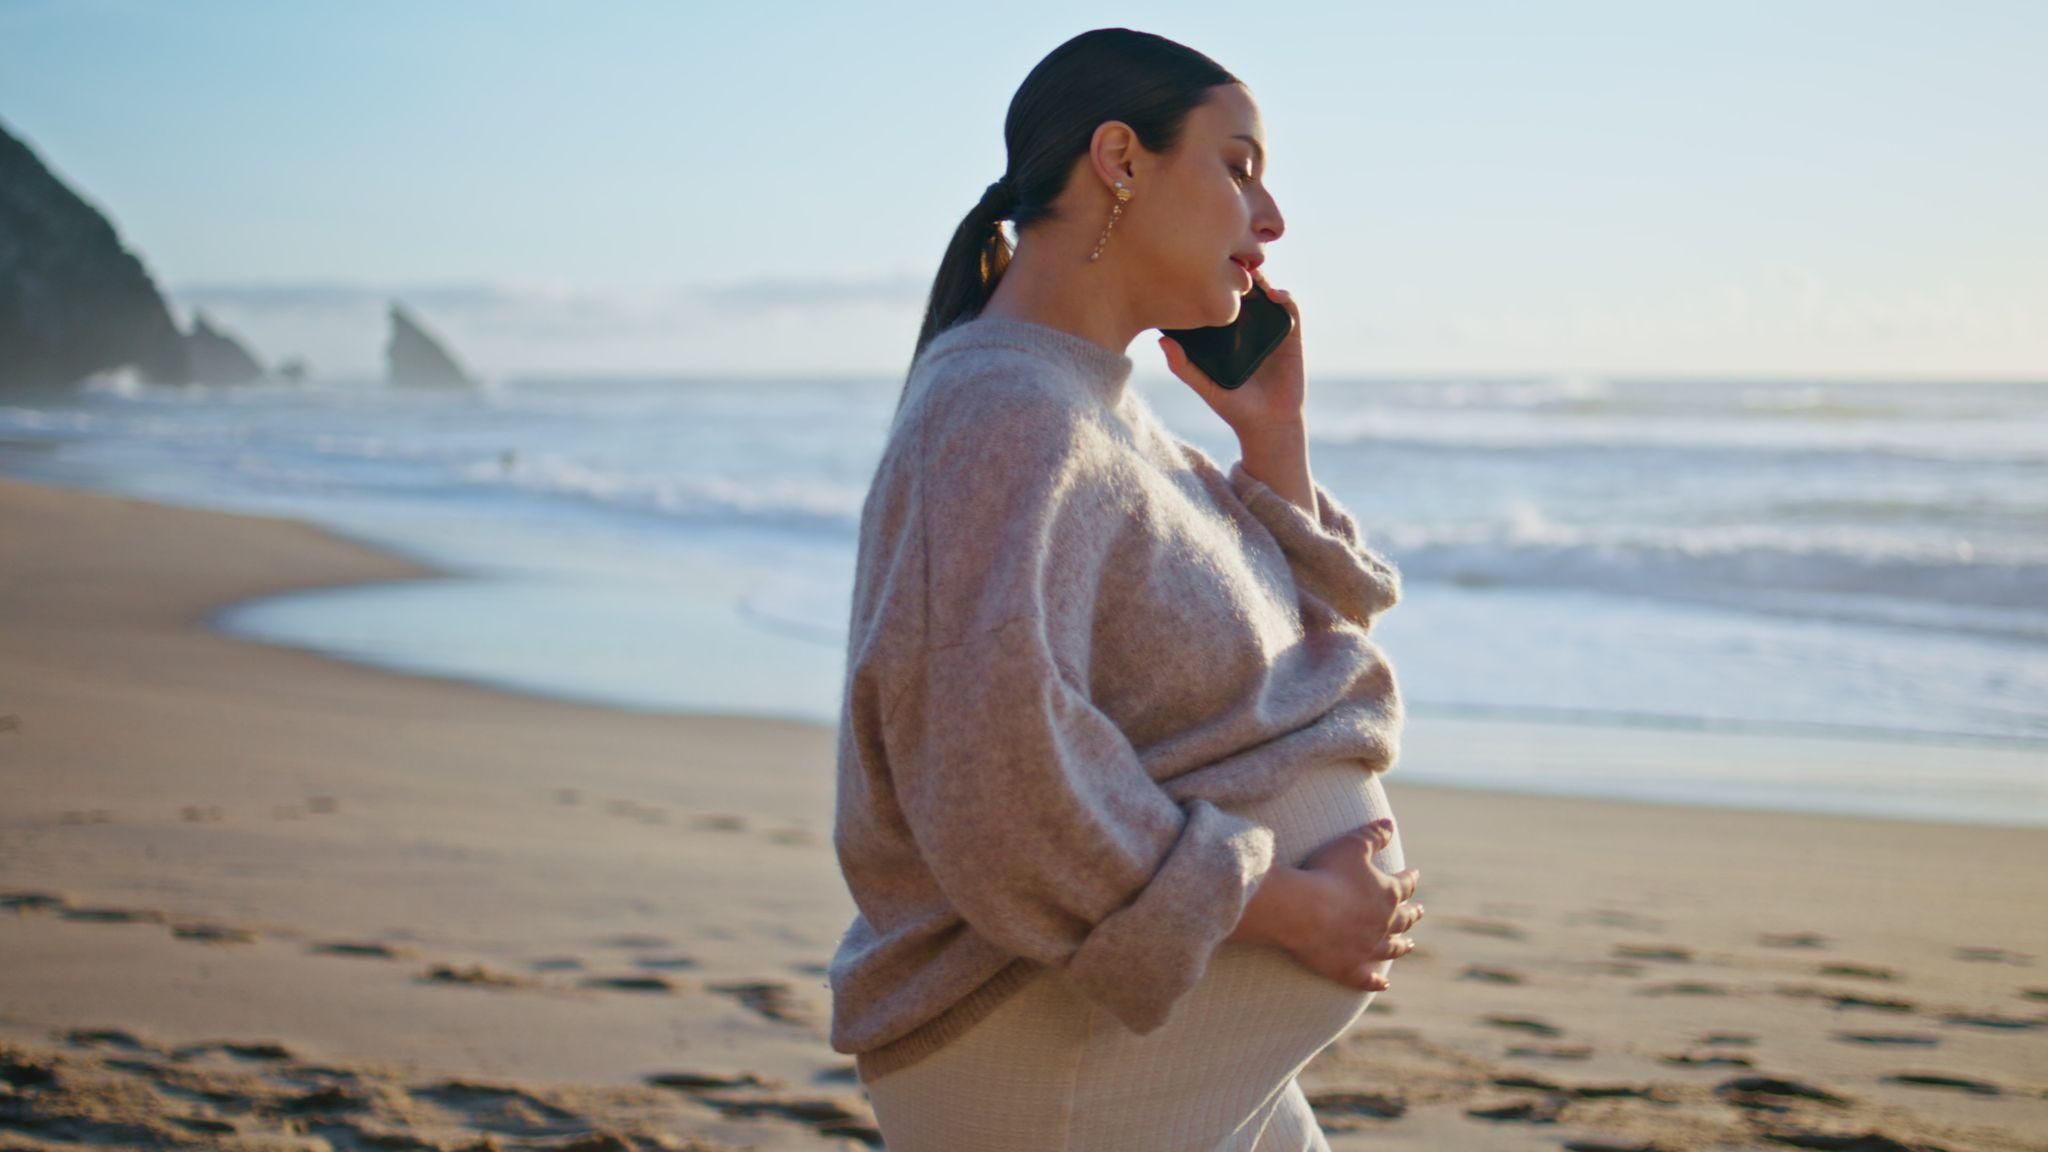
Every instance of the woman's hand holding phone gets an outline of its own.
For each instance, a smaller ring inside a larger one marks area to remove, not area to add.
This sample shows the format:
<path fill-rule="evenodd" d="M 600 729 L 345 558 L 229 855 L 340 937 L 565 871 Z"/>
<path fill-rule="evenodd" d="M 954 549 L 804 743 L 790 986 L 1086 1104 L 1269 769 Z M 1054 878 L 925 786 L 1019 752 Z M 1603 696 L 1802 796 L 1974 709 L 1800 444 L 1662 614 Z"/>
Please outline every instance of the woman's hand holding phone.
<path fill-rule="evenodd" d="M 1269 286 L 1261 269 L 1252 271 L 1255 285 L 1293 317 L 1292 332 L 1265 358 L 1242 386 L 1231 390 L 1220 386 L 1189 359 L 1179 343 L 1170 336 L 1162 336 L 1159 343 L 1172 374 L 1190 385 L 1242 440 L 1275 432 L 1297 432 L 1302 424 L 1306 385 L 1302 350 L 1303 330 L 1301 313 L 1290 293 Z"/>

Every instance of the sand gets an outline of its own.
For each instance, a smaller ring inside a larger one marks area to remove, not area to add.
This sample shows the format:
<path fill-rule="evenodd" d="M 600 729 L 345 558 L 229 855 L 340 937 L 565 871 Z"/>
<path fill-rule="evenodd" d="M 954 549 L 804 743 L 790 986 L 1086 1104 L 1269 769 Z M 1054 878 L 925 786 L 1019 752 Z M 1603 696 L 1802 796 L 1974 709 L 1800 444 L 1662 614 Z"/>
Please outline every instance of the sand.
<path fill-rule="evenodd" d="M 94 1145 L 265 1148 L 879 1148 L 851 1059 L 828 1049 L 825 963 L 853 910 L 831 852 L 833 733 L 827 725 L 611 710 L 362 667 L 210 631 L 211 613 L 246 598 L 343 583 L 437 579 L 439 574 L 291 520 L 212 513 L 0 480 L 0 1149 Z M 1648 771 L 1677 760 L 1916 755 L 1938 760 L 1981 753 L 1414 718 L 1389 790 L 1428 913 L 1388 992 L 1302 1076 L 1335 1149 L 2048 1148 L 2048 831 L 1509 795 L 1410 783 L 1406 765 L 1628 758 Z"/>

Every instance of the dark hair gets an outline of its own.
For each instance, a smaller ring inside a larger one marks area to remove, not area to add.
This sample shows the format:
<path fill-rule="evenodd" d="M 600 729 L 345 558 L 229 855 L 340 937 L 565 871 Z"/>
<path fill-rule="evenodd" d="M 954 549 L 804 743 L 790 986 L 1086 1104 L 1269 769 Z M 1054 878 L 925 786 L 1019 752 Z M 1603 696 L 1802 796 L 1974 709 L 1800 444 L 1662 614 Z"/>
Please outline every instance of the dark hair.
<path fill-rule="evenodd" d="M 999 222 L 1008 217 L 1019 229 L 1056 212 L 1053 202 L 1064 189 L 1076 160 L 1087 153 L 1096 128 L 1108 119 L 1125 122 L 1148 150 L 1168 153 L 1178 144 L 1188 113 L 1210 97 L 1209 88 L 1240 81 L 1208 56 L 1158 35 L 1118 27 L 1093 29 L 1073 37 L 1052 50 L 1027 75 L 1010 102 L 1004 128 L 1008 167 L 1003 179 L 991 184 L 955 230 L 932 286 L 912 362 L 936 334 L 983 309 L 1014 251 Z"/>

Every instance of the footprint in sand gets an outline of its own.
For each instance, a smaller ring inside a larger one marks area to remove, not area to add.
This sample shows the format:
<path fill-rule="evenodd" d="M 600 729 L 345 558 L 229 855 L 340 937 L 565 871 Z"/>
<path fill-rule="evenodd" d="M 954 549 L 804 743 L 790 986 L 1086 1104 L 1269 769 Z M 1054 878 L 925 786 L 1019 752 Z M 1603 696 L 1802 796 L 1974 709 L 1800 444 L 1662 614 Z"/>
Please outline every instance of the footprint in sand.
<path fill-rule="evenodd" d="M 18 913 L 54 911 L 64 919 L 86 923 L 113 924 L 161 924 L 170 926 L 174 938 L 201 943 L 224 944 L 247 944 L 256 942 L 260 935 L 255 930 L 200 920 L 176 920 L 158 909 L 105 906 L 82 906 L 71 904 L 66 896 L 58 892 L 17 890 L 0 896 L 0 908 L 10 908 Z"/>
<path fill-rule="evenodd" d="M 746 830 L 748 823 L 745 817 L 733 814 L 714 813 L 699 816 L 694 819 L 692 826 L 699 829 L 737 832 Z"/>
<path fill-rule="evenodd" d="M 1606 1099 L 1629 1098 L 1669 1102 L 1659 1095 L 1654 1085 L 1615 1084 L 1565 1085 L 1537 1077 L 1516 1075 L 1495 1077 L 1491 1082 L 1495 1087 L 1533 1091 L 1579 1099 Z"/>
<path fill-rule="evenodd" d="M 1822 965 L 1819 970 L 1821 975 L 1881 981 L 1892 981 L 1896 979 L 1895 971 L 1891 968 L 1879 966 L 1841 963 Z"/>
<path fill-rule="evenodd" d="M 1611 952 L 1615 957 L 1626 960 L 1649 961 L 1690 962 L 1693 958 L 1692 950 L 1683 947 L 1662 945 L 1616 944 Z"/>
<path fill-rule="evenodd" d="M 2030 955 L 1999 947 L 1963 946 L 1954 950 L 1955 959 L 1973 962 L 2007 964 L 2017 966 L 2031 966 L 2034 958 Z"/>
<path fill-rule="evenodd" d="M 1724 996 L 1730 994 L 1730 989 L 1723 985 L 1700 981 L 1682 981 L 1670 983 L 1644 986 L 1637 989 L 1637 994 L 1652 996 Z"/>
<path fill-rule="evenodd" d="M 677 986 L 665 977 L 657 975 L 634 975 L 630 976 L 594 976 L 585 978 L 581 983 L 584 987 L 602 988 L 625 991 L 659 993 L 671 993 L 677 991 Z"/>
<path fill-rule="evenodd" d="M 873 1147 L 881 1147 L 880 1132 L 864 1100 L 857 1097 L 805 1097 L 784 1093 L 782 1081 L 749 1072 L 729 1075 L 692 1072 L 654 1074 L 644 1078 L 647 1084 L 686 1092 L 698 1102 L 734 1119 L 777 1116 L 803 1123 L 824 1136 L 851 1138 Z M 817 1080 L 842 1079 L 858 1083 L 851 1065 L 840 1070 L 847 1075 L 837 1077 L 823 1072 Z"/>
<path fill-rule="evenodd" d="M 1578 1044 L 1554 1044 L 1550 1045 L 1530 1045 L 1509 1047 L 1505 1053 L 1507 1057 L 1568 1061 L 1582 1061 L 1590 1059 L 1594 1051 L 1590 1045 Z"/>
<path fill-rule="evenodd" d="M 1443 921 L 1444 926 L 1461 933 L 1499 939 L 1520 940 L 1526 938 L 1522 928 L 1504 921 L 1462 917 L 1450 917 Z"/>
<path fill-rule="evenodd" d="M 674 947 L 675 942 L 668 937 L 650 934 L 622 934 L 598 940 L 598 946 L 630 950 L 663 949 Z"/>
<path fill-rule="evenodd" d="M 418 953 L 410 947 L 377 942 L 331 941 L 316 943 L 308 949 L 314 953 L 384 960 L 415 959 Z"/>
<path fill-rule="evenodd" d="M 800 1002 L 795 998 L 789 985 L 778 981 L 757 981 L 753 982 L 731 982 L 708 985 L 709 990 L 735 997 L 743 1005 L 768 1019 L 797 1024 L 810 1024 L 811 1018 Z"/>
<path fill-rule="evenodd" d="M 1657 918 L 1617 909 L 1595 909 L 1587 912 L 1566 914 L 1565 923 L 1588 923 L 1593 925 L 1653 933 L 1662 933 L 1666 928 L 1665 922 Z"/>
<path fill-rule="evenodd" d="M 1880 1077 L 1884 1082 L 1965 1092 L 1978 1095 L 2000 1095 L 2004 1092 L 1999 1086 L 1987 1081 L 1931 1073 L 1898 1073 Z"/>
<path fill-rule="evenodd" d="M 1911 1013 L 1917 1010 L 1915 1005 L 1910 1001 L 1890 999 L 1878 999 L 1849 994 L 1837 994 L 1829 997 L 1836 1009 L 1847 1009 L 1852 1008 L 1897 1013 Z"/>
<path fill-rule="evenodd" d="M 1305 1093 L 1307 1101 L 1323 1126 L 1336 1131 L 1357 1131 L 1363 1126 L 1357 1123 L 1357 1119 L 1376 1120 L 1398 1119 L 1407 1112 L 1407 1104 L 1403 1098 L 1386 1094 L 1335 1090 Z"/>
<path fill-rule="evenodd" d="M 60 815 L 60 823 L 67 824 L 109 823 L 114 820 L 113 810 L 102 808 L 93 809 L 84 809 L 64 810 Z"/>
<path fill-rule="evenodd" d="M 307 798 L 306 807 L 309 812 L 316 814 L 335 814 L 339 808 L 339 798 L 331 796 L 315 796 Z"/>
<path fill-rule="evenodd" d="M 284 1045 L 274 1041 L 252 1041 L 242 1042 L 217 1040 L 186 1043 L 169 1049 L 166 1054 L 172 1062 L 188 1063 L 213 1054 L 222 1054 L 238 1060 L 265 1063 L 293 1060 L 292 1052 Z M 152 1065 L 151 1070 L 162 1071 L 162 1067 Z"/>
<path fill-rule="evenodd" d="M 59 913 L 66 919 L 86 922 L 103 923 L 168 923 L 168 917 L 160 910 L 111 907 L 86 907 L 64 906 Z"/>
<path fill-rule="evenodd" d="M 573 956 L 538 958 L 529 963 L 529 968 L 538 972 L 565 971 L 581 971 L 585 966 L 582 960 Z"/>
<path fill-rule="evenodd" d="M 1892 999 L 1877 999 L 1809 985 L 1779 985 L 1773 989 L 1775 994 L 1789 998 L 1821 1000 L 1838 1009 L 1862 1009 L 1900 1013 L 1911 1013 L 1917 1010 L 1911 1001 Z"/>
<path fill-rule="evenodd" d="M 638 820 L 650 824 L 665 824 L 669 821 L 666 809 L 656 805 L 648 805 L 629 799 L 614 799 L 607 802 L 606 811 L 611 815 Z"/>
<path fill-rule="evenodd" d="M 482 964 L 460 965 L 435 962 L 419 979 L 427 982 L 496 987 L 533 987 L 533 982 L 517 975 L 492 969 Z"/>
<path fill-rule="evenodd" d="M 183 805 L 180 810 L 181 819 L 188 822 L 221 822 L 225 819 L 223 809 L 217 805 Z"/>
<path fill-rule="evenodd" d="M 1801 949 L 1816 949 L 1828 947 L 1828 938 L 1819 934 L 1811 933 L 1762 934 L 1758 939 L 1759 946 L 1774 948 Z"/>
<path fill-rule="evenodd" d="M 636 958 L 634 962 L 638 967 L 654 970 L 682 970 L 698 968 L 700 962 L 687 955 L 672 955 L 670 956 L 649 956 Z"/>
<path fill-rule="evenodd" d="M 1536 1100 L 1519 1100 L 1497 1105 L 1470 1108 L 1464 1113 L 1472 1118 L 1498 1122 L 1512 1122 L 1538 1124 L 1554 1124 L 1560 1121 L 1568 1102 L 1566 1098 L 1559 1096 L 1549 1096 Z"/>
<path fill-rule="evenodd" d="M 209 922 L 190 922 L 172 926 L 173 938 L 192 940 L 196 942 L 222 944 L 250 944 L 257 941 L 259 934 L 252 930 Z"/>
<path fill-rule="evenodd" d="M 129 1051 L 161 1051 L 158 1046 L 129 1031 L 118 1029 L 101 1029 L 75 1028 L 64 1032 L 63 1037 L 67 1042 L 77 1046 L 107 1046 Z"/>
<path fill-rule="evenodd" d="M 38 1089 L 53 1086 L 57 1081 L 57 1072 L 54 1063 L 38 1061 L 26 1055 L 0 1050 L 0 1082 L 14 1089 Z"/>
<path fill-rule="evenodd" d="M 2030 988 L 2020 990 L 2019 996 L 2024 999 L 2040 1002 L 2048 1002 L 2048 988 Z"/>
<path fill-rule="evenodd" d="M 643 1078 L 645 1083 L 659 1087 L 672 1088 L 690 1092 L 701 1090 L 753 1087 L 776 1089 L 784 1087 L 781 1081 L 771 1077 L 763 1077 L 752 1072 L 721 1074 L 685 1071 L 649 1075 Z"/>
<path fill-rule="evenodd" d="M 1940 1037 L 1931 1035 L 1900 1033 L 1875 1033 L 1835 1032 L 1833 1038 L 1842 1042 L 1868 1046 L 1929 1047 L 1937 1046 L 1940 1042 Z"/>
<path fill-rule="evenodd" d="M 1766 1076 L 1743 1076 L 1724 1082 L 1713 1089 L 1716 1095 L 1734 1106 L 1756 1111 L 1785 1112 L 1788 1101 L 1803 1100 L 1844 1107 L 1851 1102 L 1842 1096 L 1801 1082 Z"/>
<path fill-rule="evenodd" d="M 561 1105 L 532 1090 L 523 1087 L 462 1080 L 449 1080 L 421 1089 L 415 1089 L 412 1095 L 465 1115 L 470 1126 L 507 1137 L 530 1138 L 587 1133 L 592 1126 L 582 1113 Z"/>
<path fill-rule="evenodd" d="M 1538 1019 L 1525 1017 L 1489 1016 L 1482 1021 L 1487 1025 L 1506 1030 L 1516 1031 L 1549 1038 L 1563 1035 L 1563 1029 Z"/>
<path fill-rule="evenodd" d="M 851 1138 L 876 1147 L 881 1147 L 881 1136 L 872 1113 L 861 1099 L 853 1097 L 804 1097 L 777 1095 L 764 1098 L 725 1098 L 706 1094 L 695 1098 L 731 1118 L 757 1118 L 763 1116 L 777 1116 L 808 1125 L 823 1136 Z"/>
<path fill-rule="evenodd" d="M 1464 969 L 1458 978 L 1499 985 L 1520 985 L 1524 983 L 1524 978 L 1520 973 L 1509 970 L 1472 965 Z"/>
<path fill-rule="evenodd" d="M 1952 1012 L 1941 1015 L 1941 1022 L 1948 1024 L 2005 1031 L 2027 1031 L 2042 1028 L 2042 1022 L 2036 1019 L 2006 1016 L 1989 1013 L 1964 1013 Z"/>
<path fill-rule="evenodd" d="M 1698 1043 L 1709 1046 L 1742 1047 L 1752 1047 L 1756 1042 L 1756 1037 L 1751 1034 L 1741 1033 L 1711 1032 L 1700 1037 Z"/>
<path fill-rule="evenodd" d="M 1790 1127 L 1772 1126 L 1759 1129 L 1759 1135 L 1772 1144 L 1821 1152 L 1948 1152 L 1948 1147 L 1917 1141 L 1910 1143 L 1877 1130 L 1848 1133 L 1827 1132 Z"/>
<path fill-rule="evenodd" d="M 1682 1067 L 1753 1067 L 1750 1057 L 1724 1052 L 1710 1052 L 1698 1053 L 1683 1052 L 1659 1056 L 1664 1064 Z"/>
<path fill-rule="evenodd" d="M 159 1054 L 160 1047 L 120 1029 L 73 1031 L 73 1051 L 56 1053 L 0 1039 L 0 1091 L 8 1100 L 0 1145 L 118 1148 L 155 1147 L 377 1148 L 423 1152 L 429 1149 L 547 1148 L 559 1152 L 631 1152 L 636 1149 L 681 1147 L 677 1141 L 648 1130 L 643 1100 L 584 1085 L 563 1092 L 453 1080 L 418 1088 L 394 1079 L 387 1068 L 352 1069 L 297 1061 L 283 1046 L 270 1041 L 212 1042 L 182 1046 L 172 1062 L 144 1058 L 135 1053 Z"/>

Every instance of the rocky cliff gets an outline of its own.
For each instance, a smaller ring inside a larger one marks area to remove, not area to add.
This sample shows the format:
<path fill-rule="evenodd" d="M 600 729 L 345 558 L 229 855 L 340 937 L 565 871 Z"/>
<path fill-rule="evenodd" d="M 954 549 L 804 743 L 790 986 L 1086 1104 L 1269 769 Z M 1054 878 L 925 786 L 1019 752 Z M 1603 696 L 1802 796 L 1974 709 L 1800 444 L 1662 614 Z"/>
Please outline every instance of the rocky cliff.
<path fill-rule="evenodd" d="M 186 338 L 187 356 L 191 379 L 195 382 L 214 384 L 234 384 L 259 381 L 266 376 L 261 364 L 234 338 L 210 324 L 204 313 L 195 311 L 192 331 Z"/>
<path fill-rule="evenodd" d="M 97 372 L 132 365 L 154 382 L 185 382 L 191 378 L 186 344 L 145 266 L 122 243 L 108 219 L 59 180 L 27 145 L 0 124 L 0 389 L 62 386 Z"/>
<path fill-rule="evenodd" d="M 393 301 L 389 307 L 390 334 L 386 349 L 388 380 L 392 385 L 414 387 L 465 387 L 475 382 L 437 339 L 427 332 L 415 317 L 399 302 Z"/>

